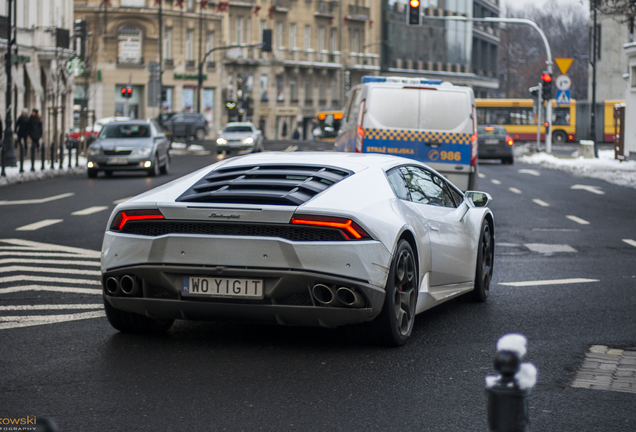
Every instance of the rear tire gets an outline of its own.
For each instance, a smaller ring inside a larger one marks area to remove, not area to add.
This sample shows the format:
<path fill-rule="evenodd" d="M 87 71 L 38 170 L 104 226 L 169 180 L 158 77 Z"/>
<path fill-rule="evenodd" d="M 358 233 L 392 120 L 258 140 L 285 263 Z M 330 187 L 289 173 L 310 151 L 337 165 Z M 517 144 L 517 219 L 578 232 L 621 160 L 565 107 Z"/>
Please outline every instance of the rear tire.
<path fill-rule="evenodd" d="M 385 289 L 386 294 L 382 311 L 373 321 L 351 327 L 349 333 L 352 337 L 361 339 L 385 346 L 395 347 L 405 345 L 411 335 L 414 323 L 418 289 L 417 272 L 414 253 L 410 245 L 406 240 L 402 239 L 398 244 L 390 270 Z"/>
<path fill-rule="evenodd" d="M 554 143 L 562 143 L 567 142 L 567 134 L 563 131 L 559 130 L 553 132 L 552 137 Z"/>
<path fill-rule="evenodd" d="M 104 298 L 104 305 L 107 318 L 112 327 L 119 331 L 127 333 L 164 334 L 172 325 L 175 320 L 169 319 L 154 319 L 138 314 L 116 309 Z"/>
<path fill-rule="evenodd" d="M 476 266 L 475 284 L 474 289 L 470 294 L 471 301 L 479 302 L 485 302 L 488 296 L 490 284 L 492 278 L 494 259 L 494 238 L 491 227 L 488 221 L 484 220 L 482 224 L 479 242 Z"/>

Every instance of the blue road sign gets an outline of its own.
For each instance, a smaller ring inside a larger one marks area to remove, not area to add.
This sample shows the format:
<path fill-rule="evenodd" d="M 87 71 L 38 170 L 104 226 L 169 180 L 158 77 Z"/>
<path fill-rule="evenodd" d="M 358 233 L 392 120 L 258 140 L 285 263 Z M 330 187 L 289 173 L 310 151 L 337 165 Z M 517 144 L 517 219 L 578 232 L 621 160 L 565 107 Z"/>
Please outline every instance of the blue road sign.
<path fill-rule="evenodd" d="M 568 105 L 570 104 L 571 96 L 570 90 L 557 90 L 556 93 L 556 101 L 557 105 Z"/>

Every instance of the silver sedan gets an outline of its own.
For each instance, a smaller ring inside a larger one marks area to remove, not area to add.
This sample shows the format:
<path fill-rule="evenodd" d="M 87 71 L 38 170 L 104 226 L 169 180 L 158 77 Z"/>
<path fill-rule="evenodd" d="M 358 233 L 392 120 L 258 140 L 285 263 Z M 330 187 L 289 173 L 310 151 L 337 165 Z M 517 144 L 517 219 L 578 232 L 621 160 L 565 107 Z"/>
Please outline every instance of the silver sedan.
<path fill-rule="evenodd" d="M 264 138 L 261 132 L 251 122 L 233 122 L 227 124 L 224 130 L 219 132 L 219 136 L 217 139 L 217 148 L 218 152 L 223 152 L 241 154 L 260 152 L 264 150 L 263 145 Z"/>
<path fill-rule="evenodd" d="M 153 121 L 116 121 L 104 125 L 96 139 L 89 147 L 87 153 L 87 176 L 94 179 L 101 170 L 108 176 L 112 175 L 114 171 L 143 171 L 152 176 L 168 173 L 170 164 L 169 143 L 165 135 Z"/>

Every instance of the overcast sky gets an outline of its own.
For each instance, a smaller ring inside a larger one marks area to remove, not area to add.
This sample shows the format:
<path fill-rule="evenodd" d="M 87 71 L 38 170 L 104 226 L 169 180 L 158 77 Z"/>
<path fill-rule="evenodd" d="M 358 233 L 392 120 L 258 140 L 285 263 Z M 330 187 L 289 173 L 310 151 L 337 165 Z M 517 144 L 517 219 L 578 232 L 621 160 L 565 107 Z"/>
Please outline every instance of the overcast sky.
<path fill-rule="evenodd" d="M 556 2 L 562 4 L 569 4 L 578 5 L 583 8 L 588 8 L 589 0 L 504 0 L 499 3 L 504 7 L 501 8 L 508 7 L 515 9 L 524 8 L 528 5 L 536 5 L 538 8 L 548 2 Z"/>

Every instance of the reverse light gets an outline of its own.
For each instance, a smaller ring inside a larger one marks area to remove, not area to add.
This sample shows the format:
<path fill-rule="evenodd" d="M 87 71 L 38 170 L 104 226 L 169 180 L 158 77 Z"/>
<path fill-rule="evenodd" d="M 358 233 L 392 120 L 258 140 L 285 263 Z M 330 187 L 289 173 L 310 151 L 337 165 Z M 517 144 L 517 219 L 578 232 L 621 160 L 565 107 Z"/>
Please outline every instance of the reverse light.
<path fill-rule="evenodd" d="M 291 224 L 297 224 L 332 228 L 336 228 L 341 230 L 347 240 L 356 240 L 371 239 L 371 236 L 362 228 L 356 223 L 350 219 L 334 217 L 312 216 L 299 215 L 292 217 Z"/>
<path fill-rule="evenodd" d="M 158 210 L 144 209 L 146 210 L 127 210 L 119 212 L 112 222 L 110 229 L 114 231 L 120 231 L 123 229 L 127 222 L 131 221 L 144 220 L 148 220 L 165 219 L 161 212 Z"/>
<path fill-rule="evenodd" d="M 512 146 L 514 143 L 513 139 L 511 137 L 507 136 L 506 135 L 505 141 L 507 144 Z"/>

